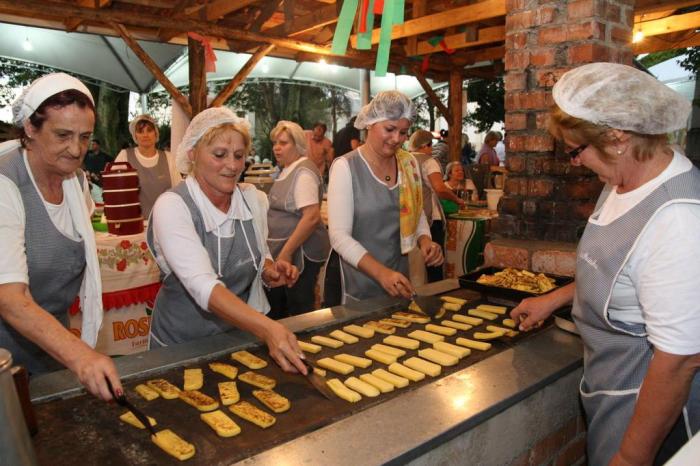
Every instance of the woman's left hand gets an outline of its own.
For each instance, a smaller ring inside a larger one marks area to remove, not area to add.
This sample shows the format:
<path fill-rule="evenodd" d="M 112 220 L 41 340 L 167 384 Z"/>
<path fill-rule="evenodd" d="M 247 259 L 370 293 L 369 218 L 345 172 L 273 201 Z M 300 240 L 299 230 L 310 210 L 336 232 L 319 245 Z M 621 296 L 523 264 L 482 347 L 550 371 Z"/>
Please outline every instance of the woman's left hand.
<path fill-rule="evenodd" d="M 437 266 L 442 264 L 444 259 L 440 246 L 436 243 L 430 240 L 425 240 L 420 243 L 419 247 L 424 259 L 426 266 Z"/>
<path fill-rule="evenodd" d="M 270 261 L 266 261 L 262 276 L 263 281 L 268 287 L 272 288 L 284 285 L 291 287 L 295 284 L 299 276 L 299 272 L 297 268 L 289 262 L 285 260 L 278 260 L 274 262 Z"/>

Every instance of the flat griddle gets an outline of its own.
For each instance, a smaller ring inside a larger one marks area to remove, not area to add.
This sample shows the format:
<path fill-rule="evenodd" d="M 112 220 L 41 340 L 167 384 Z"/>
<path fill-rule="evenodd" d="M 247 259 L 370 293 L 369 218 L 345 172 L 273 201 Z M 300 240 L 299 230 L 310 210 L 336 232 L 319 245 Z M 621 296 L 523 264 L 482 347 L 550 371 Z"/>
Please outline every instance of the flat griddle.
<path fill-rule="evenodd" d="M 194 365 L 188 365 L 144 378 L 134 379 L 125 384 L 127 395 L 134 404 L 159 422 L 156 430 L 169 428 L 194 445 L 197 453 L 185 464 L 210 466 L 231 464 L 286 442 L 436 380 L 430 377 L 374 399 L 365 397 L 354 405 L 340 399 L 327 400 L 314 390 L 302 376 L 283 373 L 271 360 L 263 346 L 255 346 L 247 349 L 270 362 L 266 368 L 256 371 L 277 380 L 275 390 L 289 399 L 292 407 L 288 412 L 274 415 L 278 422 L 268 429 L 262 429 L 230 413 L 226 407 L 220 407 L 243 429 L 240 435 L 230 438 L 221 438 L 199 419 L 200 412 L 179 399 L 167 400 L 161 398 L 148 402 L 133 391 L 134 386 L 151 378 L 162 377 L 181 388 L 183 380 L 183 369 L 189 367 L 203 368 L 205 381 L 201 391 L 218 400 L 217 383 L 229 379 L 210 370 L 206 364 L 213 361 L 227 362 L 239 367 L 239 374 L 249 369 L 224 357 L 203 358 Z M 137 429 L 120 421 L 118 417 L 125 410 L 115 404 L 107 404 L 89 395 L 48 402 L 35 406 L 39 432 L 33 439 L 38 459 L 41 465 L 155 465 L 180 463 L 153 444 L 145 430 Z M 511 338 L 505 337 L 491 342 L 492 348 L 485 352 L 474 351 L 456 366 L 443 368 L 440 378 L 465 368 L 515 345 L 536 332 L 530 332 Z M 364 351 L 374 344 L 381 342 L 385 335 L 377 333 L 372 339 L 361 339 L 358 343 L 344 346 L 337 350 L 325 348 L 319 353 L 307 356 L 312 361 L 342 353 L 364 356 Z M 444 339 L 452 344 L 457 337 L 471 338 L 474 331 L 485 331 L 485 325 L 500 325 L 503 317 Z M 253 386 L 237 381 L 242 400 L 246 400 L 267 411 L 252 395 Z M 318 330 L 298 333 L 299 338 L 308 341 L 313 334 L 325 335 L 350 323 L 346 322 Z M 366 321 L 390 316 L 393 310 L 370 314 L 353 322 L 360 325 Z M 413 324 L 405 329 L 397 328 L 395 335 L 405 336 L 411 331 L 424 328 L 424 324 Z M 351 375 L 356 376 L 386 365 L 374 362 L 368 369 L 356 368 Z M 478 300 L 464 305 L 459 314 L 466 314 L 466 310 L 486 301 Z M 465 296 L 465 290 L 454 290 L 447 294 L 457 297 Z M 408 349 L 406 356 L 398 361 L 418 354 Z M 328 378 L 337 377 L 328 370 Z M 421 349 L 431 346 L 421 342 Z M 448 311 L 444 318 L 449 318 L 453 313 Z M 341 381 L 348 376 L 337 376 Z"/>

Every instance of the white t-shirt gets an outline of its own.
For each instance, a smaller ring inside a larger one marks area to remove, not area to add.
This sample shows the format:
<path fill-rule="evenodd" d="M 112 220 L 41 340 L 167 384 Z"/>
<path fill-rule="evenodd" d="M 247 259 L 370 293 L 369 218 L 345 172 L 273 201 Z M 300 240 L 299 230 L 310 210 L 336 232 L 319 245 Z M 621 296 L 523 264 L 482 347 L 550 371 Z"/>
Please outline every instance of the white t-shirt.
<path fill-rule="evenodd" d="M 347 159 L 340 157 L 334 161 L 330 169 L 328 200 L 328 218 L 329 234 L 331 245 L 341 257 L 355 268 L 367 251 L 359 242 L 352 237 L 352 232 L 354 209 L 352 181 L 352 176 Z M 430 230 L 424 213 L 422 211 L 416 234 L 417 238 L 423 235 L 430 236 Z M 384 183 L 375 177 L 367 163 L 360 153 L 362 161 L 366 164 L 368 169 L 379 183 Z M 401 178 L 400 170 L 399 177 L 396 184 L 390 190 L 399 189 Z"/>
<path fill-rule="evenodd" d="M 319 199 L 319 187 L 320 181 L 315 175 L 308 170 L 301 170 L 297 175 L 293 193 L 294 205 L 298 209 L 315 204 L 320 204 Z M 288 166 L 284 168 L 278 177 L 277 181 L 283 180 L 295 169 L 298 164 L 307 159 L 307 157 L 301 157 Z"/>
<path fill-rule="evenodd" d="M 189 210 L 181 196 L 172 192 L 164 192 L 157 200 L 152 211 L 153 235 L 156 261 L 164 274 L 175 273 L 187 291 L 203 309 L 207 309 L 212 289 L 217 284 L 222 284 L 208 254 L 195 229 Z M 235 230 L 234 221 L 245 221 L 254 218 L 246 206 L 239 188 L 234 191 L 229 211 L 225 213 L 216 208 L 202 191 L 194 176 L 190 176 L 185 181 L 189 192 L 202 215 L 206 232 L 216 231 L 218 237 L 233 237 Z M 265 243 L 262 252 L 264 256 L 272 260 Z M 255 243 L 256 238 L 247 238 L 251 245 Z M 247 198 L 248 203 L 253 202 Z"/>
<path fill-rule="evenodd" d="M 504 165 L 506 157 L 506 149 L 505 145 L 503 141 L 499 141 L 494 148 L 495 150 L 500 163 L 500 165 Z"/>
<path fill-rule="evenodd" d="M 27 260 L 25 249 L 25 211 L 20 192 L 15 184 L 5 176 L 0 175 L 0 252 L 0 284 L 11 283 L 29 283 Z M 45 201 L 38 188 L 36 188 L 46 208 L 50 218 L 57 230 L 69 238 L 75 241 L 79 239 L 65 196 L 61 204 L 52 204 Z M 94 203 L 90 195 L 88 182 L 84 179 L 83 186 L 83 192 L 88 211 L 91 215 L 94 210 Z M 35 181 L 24 153 L 24 164 L 36 189 Z"/>
<path fill-rule="evenodd" d="M 433 188 L 429 178 L 430 175 L 436 173 L 442 175 L 439 162 L 433 158 L 430 158 L 421 165 L 422 181 L 424 185 L 430 187 L 432 208 L 432 221 L 443 220 L 440 214 L 441 210 L 441 207 L 439 203 L 438 197 Z M 424 203 L 428 201 L 424 199 Z"/>
<path fill-rule="evenodd" d="M 171 180 L 171 187 L 177 186 L 182 179 L 182 175 L 178 172 L 174 158 L 169 151 L 164 151 L 165 153 Z M 156 166 L 159 160 L 160 155 L 157 151 L 154 157 L 145 157 L 139 152 L 138 147 L 134 148 L 136 159 L 146 168 L 152 168 Z M 115 159 L 115 162 L 128 162 L 126 148 L 120 151 Z"/>
<path fill-rule="evenodd" d="M 609 306 L 609 319 L 630 323 L 645 323 L 650 343 L 662 351 L 674 354 L 685 355 L 700 353 L 700 287 L 697 282 L 700 272 L 700 204 L 672 204 L 662 209 L 648 223 L 616 281 Z M 675 152 L 671 163 L 660 175 L 635 190 L 619 195 L 614 188 L 600 210 L 600 216 L 589 221 L 596 224 L 606 225 L 628 212 L 665 181 L 692 168 L 692 163 L 682 154 Z"/>

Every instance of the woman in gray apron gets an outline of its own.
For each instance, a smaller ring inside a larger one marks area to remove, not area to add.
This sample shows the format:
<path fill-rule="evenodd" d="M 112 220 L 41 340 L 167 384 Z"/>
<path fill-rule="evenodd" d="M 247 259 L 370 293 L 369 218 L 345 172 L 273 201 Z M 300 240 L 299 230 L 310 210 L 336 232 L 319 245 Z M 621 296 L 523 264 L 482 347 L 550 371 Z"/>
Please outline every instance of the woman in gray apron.
<path fill-rule="evenodd" d="M 326 228 L 321 221 L 320 208 L 323 192 L 323 181 L 317 166 L 304 155 L 307 149 L 304 131 L 298 124 L 281 120 L 271 132 L 270 136 L 273 142 L 273 151 L 278 163 L 283 169 L 269 192 L 269 201 L 268 220 L 269 232 L 267 241 L 273 258 L 294 264 L 300 271 L 299 279 L 293 287 L 279 287 L 268 290 L 271 308 L 271 314 L 278 318 L 301 314 L 315 309 L 316 285 L 320 270 L 330 251 L 330 245 Z"/>
<path fill-rule="evenodd" d="M 306 371 L 300 359 L 301 351 L 293 334 L 281 324 L 268 318 L 269 305 L 262 287 L 293 286 L 298 277 L 298 270 L 288 262 L 272 260 L 267 247 L 266 196 L 251 185 L 238 183 L 251 143 L 246 121 L 237 117 L 228 108 L 218 107 L 203 111 L 192 120 L 177 151 L 178 168 L 191 176 L 174 188 L 160 196 L 155 205 L 147 232 L 148 243 L 161 269 L 163 284 L 156 298 L 151 326 L 150 348 L 162 347 L 219 334 L 236 327 L 251 332 L 266 343 L 273 359 L 286 371 Z"/>
<path fill-rule="evenodd" d="M 409 127 L 415 115 L 415 109 L 409 98 L 397 91 L 386 91 L 380 93 L 360 111 L 355 122 L 356 129 L 367 129 L 367 141 L 357 149 L 335 160 L 331 169 L 328 196 L 329 233 L 332 246 L 339 256 L 343 304 L 385 295 L 410 298 L 414 289 L 408 278 L 408 252 L 418 246 L 428 266 L 440 265 L 443 260 L 440 246 L 432 241 L 423 209 L 420 170 L 415 158 L 400 148 L 407 138 Z"/>
<path fill-rule="evenodd" d="M 510 313 L 524 331 L 550 315 L 556 308 L 573 302 L 573 315 L 584 344 L 584 372 L 580 392 L 588 423 L 588 460 L 591 465 L 662 464 L 700 429 L 700 302 L 700 234 L 700 173 L 682 153 L 669 146 L 665 133 L 685 128 L 691 103 L 649 75 L 626 65 L 599 63 L 579 67 L 563 75 L 552 90 L 556 106 L 551 115 L 550 132 L 567 146 L 573 165 L 591 168 L 606 184 L 577 247 L 576 283 L 541 297 L 525 300 Z"/>
<path fill-rule="evenodd" d="M 115 162 L 127 162 L 137 171 L 139 179 L 139 199 L 141 206 L 143 219 L 148 219 L 153 206 L 159 195 L 178 184 L 181 180 L 181 176 L 175 166 L 175 162 L 169 152 L 157 148 L 159 133 L 156 121 L 148 115 L 139 115 L 130 122 L 129 127 L 130 134 L 137 146 L 124 149 L 115 157 Z"/>
<path fill-rule="evenodd" d="M 120 393 L 122 389 L 116 369 L 110 358 L 93 350 L 102 321 L 101 286 L 95 240 L 90 221 L 90 215 L 93 208 L 84 174 L 79 168 L 86 153 L 95 122 L 94 103 L 89 90 L 76 79 L 61 72 L 44 76 L 33 82 L 13 105 L 13 119 L 20 132 L 20 138 L 0 144 L 0 311 L 0 346 L 10 351 L 16 364 L 26 366 L 32 376 L 64 367 L 74 372 L 91 393 L 105 400 L 111 399 L 106 380 Z M 68 311 L 79 296 L 83 319 L 79 338 L 68 330 Z"/>

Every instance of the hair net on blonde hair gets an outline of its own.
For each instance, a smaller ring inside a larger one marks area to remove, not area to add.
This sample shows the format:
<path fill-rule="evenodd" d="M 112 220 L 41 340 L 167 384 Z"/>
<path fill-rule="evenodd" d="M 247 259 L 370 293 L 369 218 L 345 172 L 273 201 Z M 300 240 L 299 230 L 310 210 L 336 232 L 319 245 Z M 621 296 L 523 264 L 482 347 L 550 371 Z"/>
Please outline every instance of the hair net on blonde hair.
<path fill-rule="evenodd" d="M 416 151 L 422 147 L 429 146 L 432 142 L 433 136 L 429 131 L 420 129 L 414 132 L 409 139 L 408 148 L 411 151 Z"/>
<path fill-rule="evenodd" d="M 650 75 L 630 66 L 613 63 L 592 63 L 570 70 L 562 76 L 553 88 L 553 98 L 561 110 L 574 117 L 596 124 L 616 129 L 650 135 L 663 134 L 686 127 L 692 103 Z"/>
<path fill-rule="evenodd" d="M 271 131 L 270 134 L 271 139 L 275 140 L 282 131 L 286 131 L 294 142 L 297 153 L 303 156 L 307 154 L 307 139 L 303 129 L 295 122 L 285 120 L 281 120 L 277 124 Z"/>
<path fill-rule="evenodd" d="M 235 124 L 241 126 L 245 131 L 249 131 L 250 126 L 248 121 L 235 115 L 229 108 L 223 107 L 214 107 L 203 111 L 195 116 L 189 124 L 181 141 L 176 150 L 176 166 L 181 173 L 190 174 L 192 167 L 192 163 L 188 156 L 188 152 L 194 148 L 202 137 L 211 129 L 226 124 Z"/>
<path fill-rule="evenodd" d="M 51 73 L 36 79 L 27 87 L 23 91 L 17 99 L 12 103 L 13 122 L 15 126 L 21 127 L 26 120 L 33 114 L 42 103 L 50 97 L 60 92 L 72 89 L 79 91 L 86 95 L 94 105 L 93 97 L 87 87 L 79 80 L 65 73 Z"/>
<path fill-rule="evenodd" d="M 355 128 L 364 130 L 367 126 L 380 121 L 391 120 L 395 121 L 404 118 L 412 122 L 415 118 L 416 110 L 414 105 L 408 97 L 399 91 L 384 91 L 377 94 L 368 104 L 363 107 L 358 114 L 354 124 Z"/>

